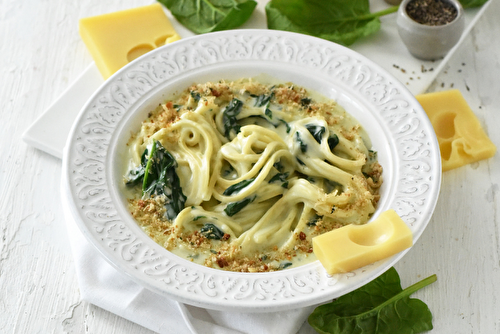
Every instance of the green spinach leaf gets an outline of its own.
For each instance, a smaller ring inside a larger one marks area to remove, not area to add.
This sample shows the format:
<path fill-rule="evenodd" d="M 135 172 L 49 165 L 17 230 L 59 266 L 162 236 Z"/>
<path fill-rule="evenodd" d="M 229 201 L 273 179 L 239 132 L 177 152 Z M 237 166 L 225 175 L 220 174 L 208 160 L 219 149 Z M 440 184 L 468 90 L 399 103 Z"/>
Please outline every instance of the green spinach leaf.
<path fill-rule="evenodd" d="M 200 233 L 208 239 L 219 240 L 220 240 L 224 237 L 224 232 L 220 230 L 217 226 L 211 223 L 207 223 L 200 229 Z"/>
<path fill-rule="evenodd" d="M 143 181 L 143 197 L 149 197 L 153 195 L 165 195 L 167 199 L 165 204 L 166 210 L 166 215 L 168 219 L 174 219 L 177 215 L 184 207 L 186 201 L 186 197 L 183 193 L 178 176 L 175 170 L 177 163 L 174 157 L 163 147 L 159 141 L 155 141 L 152 146 L 151 151 L 146 166 Z"/>
<path fill-rule="evenodd" d="M 328 139 L 328 144 L 331 151 L 333 151 L 335 147 L 339 144 L 339 139 L 337 135 L 332 133 Z"/>
<path fill-rule="evenodd" d="M 144 176 L 147 163 L 148 152 L 147 148 L 143 153 L 141 157 L 141 164 L 135 168 L 131 169 L 128 173 L 126 182 L 126 186 L 130 186 L 128 187 L 134 186 L 141 183 L 143 179 Z"/>
<path fill-rule="evenodd" d="M 464 8 L 479 7 L 486 3 L 489 0 L 459 0 L 463 7 Z"/>
<path fill-rule="evenodd" d="M 325 127 L 313 124 L 306 124 L 305 127 L 318 143 L 321 143 L 322 137 L 326 130 Z"/>
<path fill-rule="evenodd" d="M 267 182 L 269 183 L 280 182 L 282 187 L 284 188 L 288 188 L 289 183 L 287 179 L 289 175 L 289 173 L 288 172 L 280 173 L 281 172 L 277 173 Z"/>
<path fill-rule="evenodd" d="M 255 95 L 256 100 L 254 104 L 255 107 L 261 107 L 265 106 L 267 107 L 274 95 L 274 94 L 272 91 L 270 94 L 266 95 L 267 94 L 263 94 L 256 96 Z"/>
<path fill-rule="evenodd" d="M 422 288 L 436 281 L 436 275 L 431 276 L 403 290 L 401 286 L 399 274 L 392 268 L 376 279 L 362 287 L 337 299 L 330 303 L 317 307 L 308 319 L 309 324 L 320 333 L 351 334 L 388 334 L 392 333 L 405 334 L 414 334 L 424 332 L 432 329 L 432 315 L 426 304 L 420 300 L 411 298 L 410 295 Z"/>
<path fill-rule="evenodd" d="M 157 0 L 169 9 L 173 16 L 183 25 L 190 30 L 199 34 L 236 28 L 244 23 L 248 20 L 256 6 L 257 2 L 253 0 Z"/>
<path fill-rule="evenodd" d="M 246 206 L 255 200 L 256 196 L 255 195 L 251 197 L 247 197 L 240 201 L 234 202 L 229 203 L 224 210 L 224 211 L 227 215 L 231 217 L 240 211 Z"/>
<path fill-rule="evenodd" d="M 368 36 L 376 32 L 380 29 L 380 16 L 396 12 L 398 8 L 397 6 L 391 7 L 383 11 L 371 13 L 369 7 L 369 0 L 271 0 L 266 6 L 267 24 L 269 29 L 282 30 L 301 33 L 318 37 L 344 45 L 349 45 L 355 42 L 359 38 Z"/>
<path fill-rule="evenodd" d="M 233 98 L 230 102 L 225 108 L 223 112 L 223 122 L 225 133 L 225 137 L 229 140 L 231 140 L 231 133 L 233 130 L 236 136 L 240 132 L 240 127 L 237 122 L 237 117 L 241 110 L 243 106 L 243 102 L 235 98 Z"/>
<path fill-rule="evenodd" d="M 249 178 L 251 179 L 241 181 L 228 187 L 223 193 L 224 196 L 229 196 L 233 194 L 237 193 L 246 187 L 250 184 L 256 179 L 254 178 Z"/>
<path fill-rule="evenodd" d="M 306 142 L 305 144 L 301 137 L 299 132 L 296 132 L 296 138 L 295 138 L 297 142 L 298 142 L 302 153 L 304 153 L 306 152 L 308 147 Z"/>

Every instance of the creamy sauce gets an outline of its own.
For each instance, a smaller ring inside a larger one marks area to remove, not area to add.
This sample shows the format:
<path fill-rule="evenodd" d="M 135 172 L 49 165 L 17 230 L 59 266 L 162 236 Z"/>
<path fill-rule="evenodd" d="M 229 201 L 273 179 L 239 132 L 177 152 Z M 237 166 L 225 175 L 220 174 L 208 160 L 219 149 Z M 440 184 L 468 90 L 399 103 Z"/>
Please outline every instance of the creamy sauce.
<path fill-rule="evenodd" d="M 128 145 L 130 161 L 135 173 L 125 175 L 126 181 L 134 180 L 135 196 L 130 197 L 130 210 L 137 221 L 154 240 L 177 255 L 203 265 L 224 270 L 256 272 L 279 270 L 304 264 L 315 260 L 311 244 L 311 237 L 348 224 L 365 224 L 374 211 L 377 202 L 382 170 L 376 159 L 376 153 L 369 150 L 371 145 L 368 137 L 357 121 L 348 114 L 335 102 L 289 83 L 262 84 L 254 79 L 243 79 L 236 82 L 212 82 L 191 86 L 175 100 L 167 101 L 154 110 L 144 122 L 140 131 L 132 137 Z M 148 157 L 153 175 L 148 173 L 147 183 L 136 175 L 147 168 Z M 169 153 L 173 166 L 163 169 L 163 180 L 160 169 Z"/>

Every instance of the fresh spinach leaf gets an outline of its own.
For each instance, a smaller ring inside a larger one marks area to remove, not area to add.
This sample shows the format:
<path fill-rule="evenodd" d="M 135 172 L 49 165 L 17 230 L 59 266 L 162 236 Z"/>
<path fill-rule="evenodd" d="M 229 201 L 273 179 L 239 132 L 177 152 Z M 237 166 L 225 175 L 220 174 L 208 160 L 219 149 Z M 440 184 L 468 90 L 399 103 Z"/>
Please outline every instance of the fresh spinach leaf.
<path fill-rule="evenodd" d="M 436 275 L 431 276 L 403 290 L 401 285 L 399 276 L 395 269 L 391 268 L 379 277 L 366 285 L 331 302 L 320 306 L 315 309 L 308 319 L 309 324 L 320 333 L 351 334 L 389 334 L 393 333 L 404 334 L 414 334 L 424 332 L 432 329 L 432 315 L 426 304 L 420 300 L 411 298 L 411 294 L 436 281 Z"/>
<path fill-rule="evenodd" d="M 229 203 L 224 210 L 224 211 L 227 215 L 231 217 L 240 211 L 246 206 L 255 200 L 256 196 L 255 195 L 251 197 L 247 197 L 240 201 Z"/>
<path fill-rule="evenodd" d="M 326 130 L 325 127 L 317 125 L 312 124 L 308 124 L 306 125 L 305 126 L 307 130 L 308 130 L 318 143 L 321 143 L 322 137 Z"/>
<path fill-rule="evenodd" d="M 231 133 L 233 130 L 236 136 L 240 132 L 240 127 L 237 122 L 237 117 L 241 110 L 243 106 L 243 102 L 235 98 L 233 98 L 230 102 L 225 108 L 223 112 L 223 121 L 224 129 L 225 133 L 224 134 L 227 139 L 231 140 Z"/>
<path fill-rule="evenodd" d="M 174 157 L 163 147 L 159 141 L 155 141 L 152 146 L 151 152 L 148 159 L 143 179 L 143 197 L 150 197 L 153 195 L 165 195 L 167 199 L 165 204 L 166 210 L 166 215 L 168 219 L 174 219 L 177 215 L 184 207 L 186 201 L 186 197 L 183 193 L 178 176 L 175 170 L 177 163 Z"/>
<path fill-rule="evenodd" d="M 256 179 L 254 178 L 249 178 L 251 179 L 244 180 L 237 183 L 228 187 L 223 193 L 224 196 L 229 196 L 233 194 L 237 193 L 246 187 L 250 184 Z"/>
<path fill-rule="evenodd" d="M 459 0 L 463 7 L 464 8 L 478 7 L 481 6 L 487 2 L 489 0 Z"/>
<path fill-rule="evenodd" d="M 224 237 L 224 232 L 220 230 L 217 226 L 211 223 L 207 223 L 200 229 L 200 233 L 208 239 L 219 240 L 220 240 Z"/>
<path fill-rule="evenodd" d="M 173 16 L 183 25 L 190 30 L 199 34 L 236 28 L 246 22 L 251 15 L 257 4 L 255 0 L 157 0 L 169 9 Z"/>
<path fill-rule="evenodd" d="M 345 45 L 349 45 L 355 42 L 359 38 L 368 36 L 376 32 L 380 29 L 380 16 L 396 12 L 398 8 L 397 6 L 391 7 L 383 11 L 371 13 L 369 6 L 369 0 L 330 0 L 326 1 L 320 0 L 271 0 L 266 6 L 267 24 L 269 29 L 282 30 L 301 33 L 318 37 Z"/>

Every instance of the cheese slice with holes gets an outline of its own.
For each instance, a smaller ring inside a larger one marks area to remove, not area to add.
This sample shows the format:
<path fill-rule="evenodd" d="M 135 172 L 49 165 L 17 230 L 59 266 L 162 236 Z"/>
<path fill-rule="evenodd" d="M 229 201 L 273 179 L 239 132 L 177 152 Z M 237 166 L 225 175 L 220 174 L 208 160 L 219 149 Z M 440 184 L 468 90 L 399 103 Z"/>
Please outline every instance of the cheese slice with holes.
<path fill-rule="evenodd" d="M 150 51 L 163 45 L 180 39 L 164 12 L 161 4 L 157 3 L 151 5 L 90 17 L 79 19 L 79 33 L 92 56 L 102 76 L 106 79 L 129 62 Z"/>
<path fill-rule="evenodd" d="M 385 211 L 374 220 L 364 225 L 348 225 L 323 234 L 312 239 L 313 245 L 313 252 L 326 270 L 328 274 L 332 275 L 338 273 L 342 273 L 349 272 L 380 260 L 387 258 L 413 246 L 413 238 L 411 230 L 393 209 Z"/>
<path fill-rule="evenodd" d="M 427 114 L 434 128 L 438 141 L 440 149 L 442 161 L 442 170 L 447 171 L 470 163 L 495 156 L 496 147 L 487 136 L 480 123 L 462 95 L 458 89 L 425 94 L 415 96 Z"/>

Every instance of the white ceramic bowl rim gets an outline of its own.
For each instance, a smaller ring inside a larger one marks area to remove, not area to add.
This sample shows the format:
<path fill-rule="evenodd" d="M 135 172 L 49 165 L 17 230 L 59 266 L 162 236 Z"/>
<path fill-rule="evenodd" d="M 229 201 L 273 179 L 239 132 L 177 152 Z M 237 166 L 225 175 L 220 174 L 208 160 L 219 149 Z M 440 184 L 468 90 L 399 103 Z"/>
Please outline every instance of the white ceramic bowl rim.
<path fill-rule="evenodd" d="M 429 222 L 437 201 L 441 179 L 441 165 L 438 144 L 431 125 L 420 105 L 406 88 L 383 69 L 352 50 L 318 38 L 286 32 L 267 30 L 232 30 L 188 38 L 152 51 L 123 68 L 104 83 L 83 108 L 72 128 L 64 154 L 62 184 L 72 217 L 87 238 L 115 268 L 149 290 L 185 303 L 212 309 L 253 312 L 265 312 L 291 309 L 317 304 L 347 293 L 377 277 L 397 262 L 407 251 L 347 274 L 328 276 L 318 261 L 296 268 L 277 272 L 256 274 L 228 272 L 204 267 L 179 258 L 155 243 L 142 231 L 126 211 L 118 188 L 120 180 L 117 164 L 122 150 L 119 146 L 130 132 L 132 124 L 145 118 L 149 106 L 159 103 L 172 89 L 184 89 L 186 83 L 209 78 L 243 76 L 262 73 L 312 89 L 337 100 L 367 128 L 384 169 L 383 195 L 375 216 L 390 208 L 395 209 L 412 230 L 415 243 Z"/>

